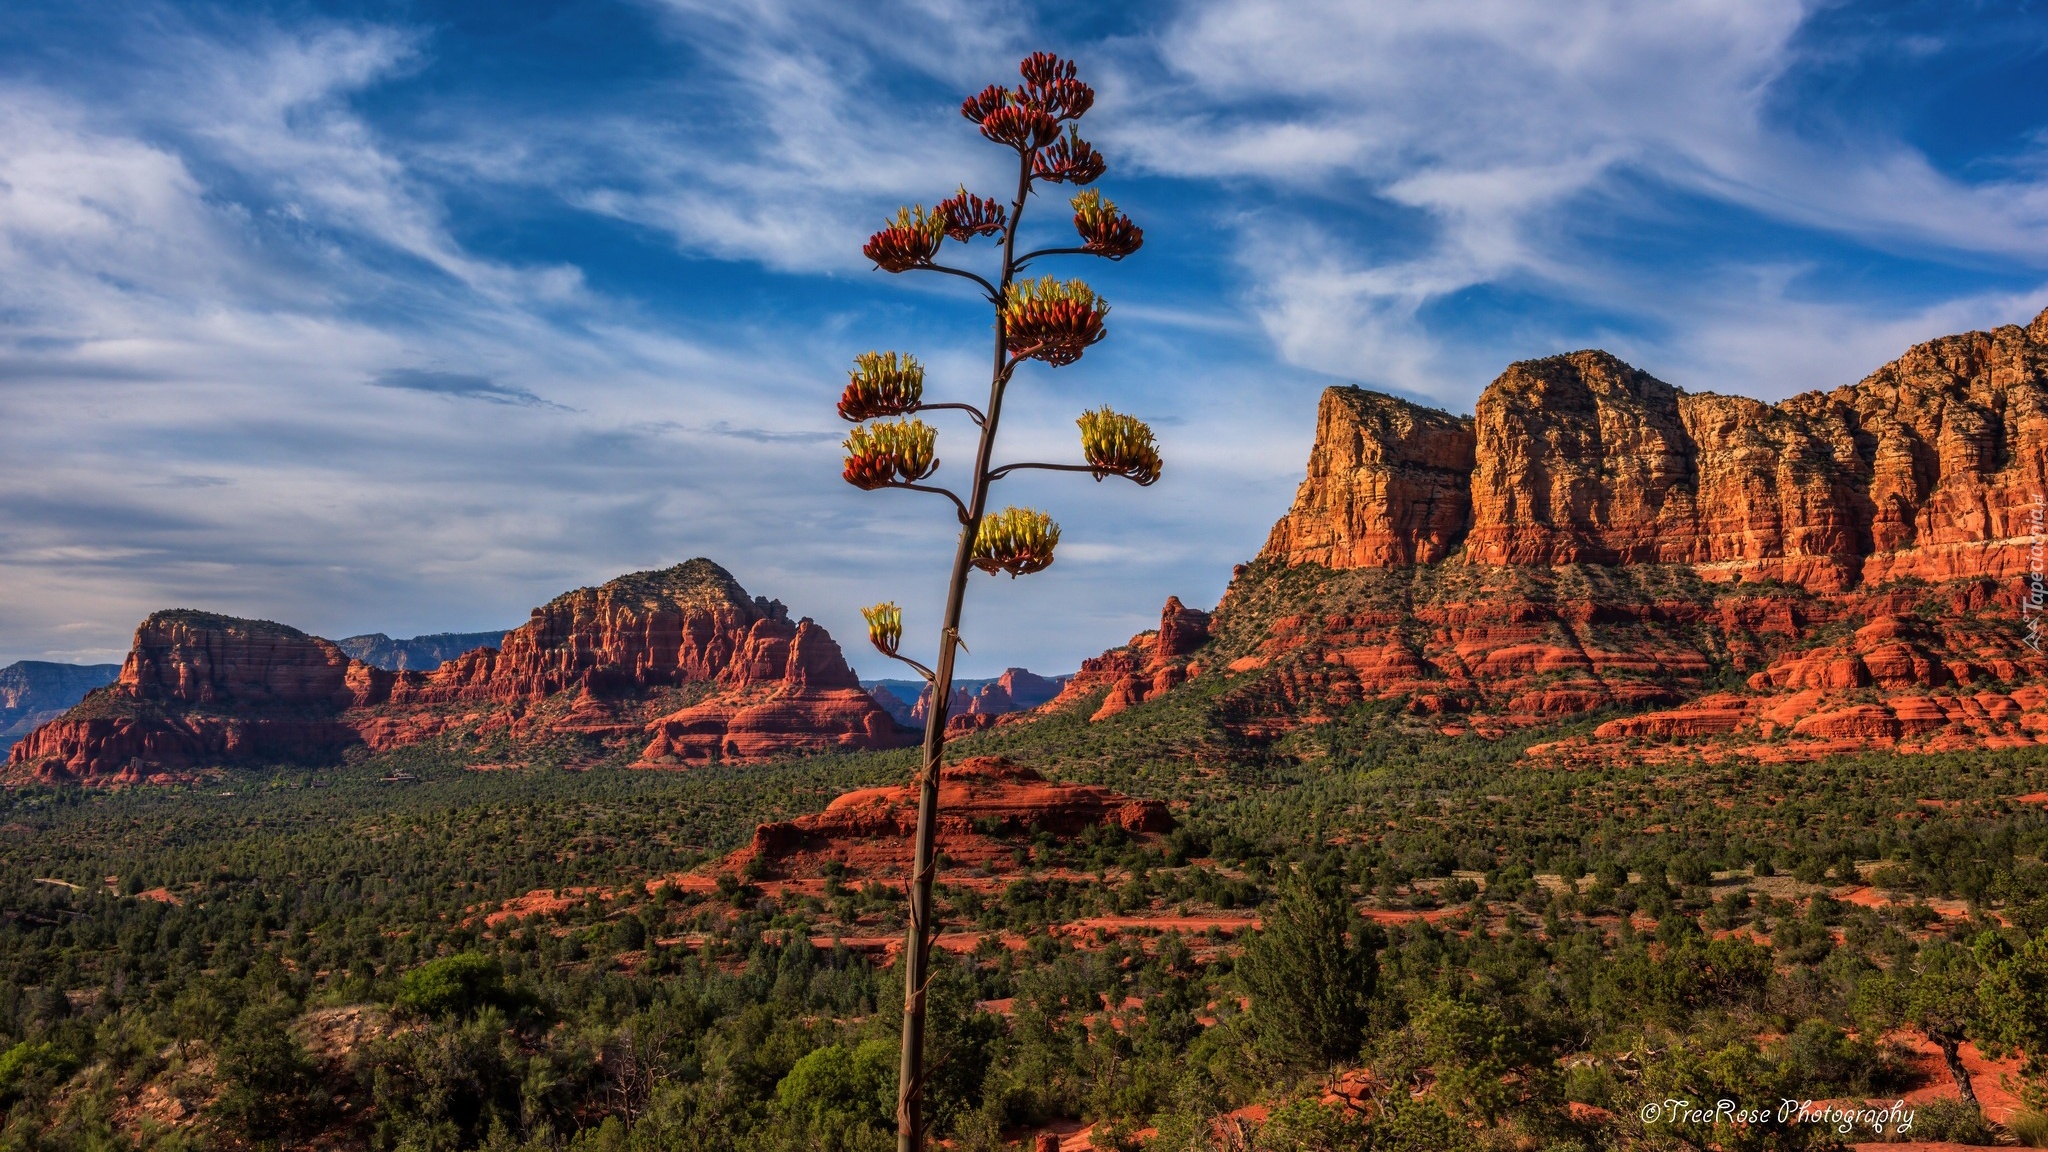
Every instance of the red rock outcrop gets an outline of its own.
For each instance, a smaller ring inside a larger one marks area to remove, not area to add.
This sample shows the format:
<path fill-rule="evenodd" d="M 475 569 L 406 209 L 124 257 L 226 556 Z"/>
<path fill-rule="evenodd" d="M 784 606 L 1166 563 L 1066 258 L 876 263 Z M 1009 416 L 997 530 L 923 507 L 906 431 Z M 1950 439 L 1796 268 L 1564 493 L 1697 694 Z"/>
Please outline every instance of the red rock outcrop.
<path fill-rule="evenodd" d="M 2048 489 L 2048 312 L 2028 324 L 1946 337 L 1917 346 L 1857 384 L 1768 405 L 1741 397 L 1685 393 L 1599 351 L 1515 363 L 1483 392 L 1470 421 L 1352 388 L 1329 389 L 1324 398 L 1307 478 L 1262 555 L 1283 563 L 1314 563 L 1337 569 L 1437 563 L 1461 543 L 1465 563 L 1499 565 L 1671 563 L 1693 565 L 1709 579 L 1770 578 L 1828 591 L 1908 576 L 1933 580 L 2023 572 L 2035 495 Z"/>
<path fill-rule="evenodd" d="M 348 658 L 335 644 L 282 625 L 187 611 L 156 613 L 142 623 L 120 679 L 14 747 L 7 769 L 9 777 L 118 782 L 236 762 L 328 759 L 352 743 L 386 750 L 472 723 L 529 737 L 571 731 L 611 744 L 647 744 L 641 761 L 653 764 L 759 759 L 792 753 L 894 747 L 910 739 L 862 690 L 834 640 L 809 619 L 791 622 L 781 603 L 748 596 L 724 569 L 701 558 L 663 571 L 637 573 L 557 597 L 505 638 L 504 648 L 473 650 L 429 673 L 385 671 Z"/>
<path fill-rule="evenodd" d="M 978 757 L 941 769 L 938 847 L 953 864 L 1009 870 L 1012 850 L 1041 831 L 1062 837 L 1076 836 L 1091 826 L 1112 826 L 1131 836 L 1168 832 L 1174 824 L 1164 804 L 1156 800 L 1134 799 L 1101 787 L 1046 781 L 1038 772 L 996 757 Z M 821 813 L 757 827 L 751 844 L 727 859 L 727 867 L 738 869 L 748 866 L 785 876 L 808 874 L 834 860 L 865 876 L 886 876 L 907 873 L 911 838 L 916 826 L 918 795 L 914 786 L 902 785 L 857 790 L 838 797 Z"/>
<path fill-rule="evenodd" d="M 1240 732 L 1280 732 L 1369 699 L 1400 701 L 1419 715 L 1466 714 L 1478 732 L 1596 709 L 1665 709 L 1608 721 L 1595 739 L 1763 748 L 1775 757 L 1851 747 L 1972 747 L 2034 742 L 2048 724 L 2026 701 L 2047 675 L 2022 588 L 2048 482 L 2048 311 L 2029 324 L 1930 340 L 1856 384 L 1775 403 L 1679 390 L 1598 351 L 1514 364 L 1485 390 L 1470 421 L 1345 388 L 1325 394 L 1307 478 L 1259 560 L 1235 579 L 1218 614 L 1217 657 L 1242 678 L 1218 703 Z M 1742 672 L 1747 691 L 1700 694 L 1710 678 Z M 1459 477 L 1459 432 L 1470 431 L 1469 463 Z"/>
<path fill-rule="evenodd" d="M 197 765 L 240 760 L 302 761 L 327 755 L 354 739 L 352 730 L 338 719 L 341 711 L 389 688 L 392 674 L 366 668 L 357 671 L 334 644 L 280 624 L 182 610 L 154 613 L 142 623 L 116 682 L 89 694 L 78 706 L 34 731 L 10 752 L 8 776 L 46 781 L 137 782 L 160 776 L 183 778 Z"/>
<path fill-rule="evenodd" d="M 1206 645 L 1210 637 L 1210 614 L 1185 607 L 1177 596 L 1170 596 L 1162 609 L 1161 628 L 1136 635 L 1125 646 L 1082 661 L 1081 668 L 1045 707 L 1049 709 L 1063 708 L 1093 697 L 1105 687 L 1109 688 L 1089 719 L 1102 720 L 1162 695 L 1200 673 L 1200 664 L 1187 658 Z"/>
<path fill-rule="evenodd" d="M 1322 394 L 1307 476 L 1289 513 L 1274 527 L 1265 551 L 1294 563 L 1318 563 L 1332 568 L 1385 567 L 1437 562 L 1447 557 L 1462 541 L 1469 526 L 1475 446 L 1473 421 L 1354 387 L 1332 387 Z"/>

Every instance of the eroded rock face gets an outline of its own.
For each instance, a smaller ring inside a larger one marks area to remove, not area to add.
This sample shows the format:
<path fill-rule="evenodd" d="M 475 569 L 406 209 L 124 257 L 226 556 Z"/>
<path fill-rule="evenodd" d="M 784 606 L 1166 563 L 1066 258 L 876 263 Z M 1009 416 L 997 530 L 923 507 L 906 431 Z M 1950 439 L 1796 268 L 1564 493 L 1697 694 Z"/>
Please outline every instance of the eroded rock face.
<path fill-rule="evenodd" d="M 647 745 L 641 760 L 654 765 L 758 759 L 801 752 L 898 746 L 909 738 L 862 690 L 832 637 L 808 619 L 792 622 L 781 603 L 748 596 L 724 569 L 702 559 L 564 594 L 534 612 L 528 623 L 505 636 L 503 648 L 472 650 L 428 673 L 387 671 L 349 658 L 336 644 L 282 625 L 187 611 L 156 613 L 142 623 L 120 679 L 15 746 L 7 767 L 10 777 L 108 782 L 169 777 L 221 764 L 331 758 L 353 743 L 384 751 L 472 723 L 529 738 L 570 731 L 609 744 Z M 677 711 L 677 691 L 696 697 Z"/>
<path fill-rule="evenodd" d="M 1683 392 L 1596 350 L 1514 364 L 1483 392 L 1470 421 L 1352 388 L 1331 389 L 1324 397 L 1307 479 L 1261 555 L 1283 563 L 1315 563 L 1338 569 L 1426 564 L 1446 559 L 1461 542 L 1468 564 L 1521 565 L 1672 563 L 1694 565 L 1709 579 L 1772 578 L 1829 591 L 1906 576 L 1935 580 L 2020 572 L 2034 495 L 2048 488 L 2048 312 L 2029 324 L 1930 340 L 1856 384 L 1767 405 L 1746 398 Z"/>
<path fill-rule="evenodd" d="M 1190 658 L 1210 641 L 1210 613 L 1186 608 L 1177 596 L 1170 596 L 1163 607 L 1160 629 L 1135 635 L 1125 646 L 1105 652 L 1102 656 L 1083 660 L 1080 671 L 1068 679 L 1059 695 L 1046 706 L 1057 710 L 1092 698 L 1106 686 L 1108 690 L 1092 712 L 1090 720 L 1101 720 L 1158 697 L 1200 673 L 1201 665 Z"/>
<path fill-rule="evenodd" d="M 1486 732 L 1594 709 L 1656 709 L 1602 725 L 1597 741 L 1742 745 L 1774 758 L 1864 747 L 1997 747 L 2043 739 L 2048 665 L 2026 634 L 2021 602 L 2039 495 L 2048 493 L 2048 312 L 2028 324 L 1942 338 L 1917 346 L 1859 383 L 1770 405 L 1740 397 L 1685 393 L 1598 351 L 1514 364 L 1483 392 L 1470 422 L 1338 388 L 1325 397 L 1307 480 L 1258 561 L 1239 575 L 1218 611 L 1218 658 L 1247 678 L 1218 703 L 1240 733 L 1280 732 L 1367 700 L 1397 701 L 1452 728 Z M 1419 512 L 1456 506 L 1443 478 L 1452 454 L 1418 452 L 1424 427 L 1446 439 L 1469 425 L 1468 519 L 1455 526 Z M 1427 456 L 1431 483 L 1396 483 L 1402 464 Z M 1746 678 L 1741 691 L 1705 691 L 1732 672 Z"/>
<path fill-rule="evenodd" d="M 1473 421 L 1354 387 L 1327 388 L 1320 402 L 1315 443 L 1293 509 L 1274 527 L 1265 551 L 1294 563 L 1318 563 L 1332 568 L 1385 567 L 1442 561 L 1461 543 L 1469 527 L 1475 448 Z"/>
<path fill-rule="evenodd" d="M 1077 835 L 1090 827 L 1113 826 L 1126 835 L 1142 836 L 1170 831 L 1174 823 L 1163 802 L 1131 798 L 1099 786 L 1048 782 L 1036 771 L 997 757 L 976 757 L 941 769 L 937 846 L 953 863 L 1008 870 L 1012 849 L 1043 830 L 1061 838 Z M 910 844 L 916 826 L 918 797 L 916 788 L 906 785 L 857 790 L 836 798 L 822 813 L 758 826 L 751 844 L 727 860 L 728 867 L 741 868 L 753 861 L 777 875 L 807 875 L 835 860 L 857 873 L 870 876 L 900 875 L 908 871 Z"/>

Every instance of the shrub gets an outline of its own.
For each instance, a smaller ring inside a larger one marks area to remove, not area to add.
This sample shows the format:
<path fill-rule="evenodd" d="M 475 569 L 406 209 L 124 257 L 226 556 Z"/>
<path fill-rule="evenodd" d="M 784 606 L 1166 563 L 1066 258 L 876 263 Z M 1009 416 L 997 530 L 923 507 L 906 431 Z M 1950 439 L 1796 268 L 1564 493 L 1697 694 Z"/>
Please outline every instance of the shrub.
<path fill-rule="evenodd" d="M 486 1006 L 509 1008 L 511 997 L 505 985 L 503 971 L 497 959 L 478 953 L 463 953 L 430 961 L 406 974 L 401 983 L 396 1002 L 400 1008 L 420 1016 L 467 1018 Z"/>
<path fill-rule="evenodd" d="M 1248 941 L 1238 966 L 1252 1000 L 1252 1011 L 1262 1043 L 1281 1061 L 1302 1066 L 1328 1065 L 1357 1055 L 1376 986 L 1378 936 L 1363 925 L 1336 883 L 1292 874 L 1282 880 L 1279 899 L 1266 918 L 1264 928 Z"/>
<path fill-rule="evenodd" d="M 22 1041 L 0 1054 L 0 1103 L 6 1103 L 38 1086 L 40 1082 L 49 1086 L 61 1080 L 76 1066 L 77 1061 L 67 1052 L 48 1041 Z"/>

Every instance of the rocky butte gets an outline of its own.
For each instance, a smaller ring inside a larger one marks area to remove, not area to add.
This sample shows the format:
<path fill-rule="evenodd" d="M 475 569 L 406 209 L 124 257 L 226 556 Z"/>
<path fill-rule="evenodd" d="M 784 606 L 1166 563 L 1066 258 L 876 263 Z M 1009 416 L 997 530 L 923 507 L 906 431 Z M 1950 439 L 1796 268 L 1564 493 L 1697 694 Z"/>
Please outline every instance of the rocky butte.
<path fill-rule="evenodd" d="M 1154 697 L 1208 667 L 1228 677 L 1213 707 L 1239 735 L 1265 739 L 1371 699 L 1396 704 L 1450 732 L 1490 732 L 1595 710 L 1627 712 L 1599 728 L 1599 741 L 1658 745 L 1695 740 L 1785 758 L 1872 746 L 1992 747 L 2048 741 L 2048 665 L 2029 638 L 2022 604 L 2040 494 L 2048 490 L 2048 312 L 2029 323 L 1921 343 L 1857 383 L 1772 403 L 1679 389 L 1597 350 L 1513 364 L 1484 390 L 1469 418 L 1347 386 L 1324 392 L 1305 480 L 1256 561 L 1240 569 L 1197 646 L 1173 656 L 1176 617 L 1194 619 L 1172 601 L 1159 633 L 1086 663 L 1061 702 L 1090 701 L 1098 719 Z M 1584 740 L 1550 750 L 1559 755 L 1588 754 Z"/>
<path fill-rule="evenodd" d="M 595 761 L 629 748 L 649 767 L 752 760 L 792 753 L 893 747 L 911 739 L 862 690 L 834 640 L 809 619 L 792 621 L 780 602 L 750 596 L 718 565 L 700 558 L 666 570 L 636 573 L 557 597 L 504 637 L 503 647 L 472 650 L 430 672 L 390 671 L 352 659 L 335 643 L 280 624 L 188 611 L 158 612 L 143 622 L 118 679 L 15 745 L 8 762 L 8 778 L 105 783 L 179 779 L 222 764 L 331 760 L 353 745 L 380 751 L 449 733 L 506 734 L 520 741 L 565 736 L 582 742 Z"/>
<path fill-rule="evenodd" d="M 1041 832 L 1068 839 L 1094 827 L 1111 828 L 1138 838 L 1171 831 L 1174 821 L 1162 801 L 1132 798 L 1099 786 L 1048 781 L 1033 769 L 996 757 L 973 757 L 942 768 L 938 844 L 949 864 L 1004 872 L 1014 868 L 1012 851 Z M 916 827 L 918 792 L 913 785 L 864 788 L 837 796 L 822 812 L 757 827 L 751 844 L 728 857 L 721 869 L 782 877 L 813 877 L 835 863 L 858 877 L 902 877 L 909 869 L 909 841 Z"/>

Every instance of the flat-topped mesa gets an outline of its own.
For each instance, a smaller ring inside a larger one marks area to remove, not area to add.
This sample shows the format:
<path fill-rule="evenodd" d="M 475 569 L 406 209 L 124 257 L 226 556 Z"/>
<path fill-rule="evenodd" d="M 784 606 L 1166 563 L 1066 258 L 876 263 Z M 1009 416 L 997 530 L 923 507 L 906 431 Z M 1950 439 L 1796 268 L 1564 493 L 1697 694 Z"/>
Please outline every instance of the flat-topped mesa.
<path fill-rule="evenodd" d="M 1585 351 L 1514 364 L 1484 391 L 1470 420 L 1349 387 L 1325 391 L 1306 479 L 1261 557 L 1338 568 L 1398 567 L 1439 562 L 1461 547 L 1464 562 L 1487 565 L 1688 563 L 1711 579 L 1775 578 L 1824 592 L 1899 577 L 2009 576 L 2023 569 L 2033 495 L 2048 486 L 2048 311 L 2029 324 L 1936 339 L 1916 347 L 1859 383 L 1770 405 L 1742 397 L 1685 393 L 1600 351 Z"/>
<path fill-rule="evenodd" d="M 132 646 L 111 694 L 130 700 L 194 706 L 238 705 L 252 707 L 344 706 L 352 701 L 349 657 L 331 642 L 278 623 L 190 610 L 170 610 L 153 613 L 138 626 Z"/>

